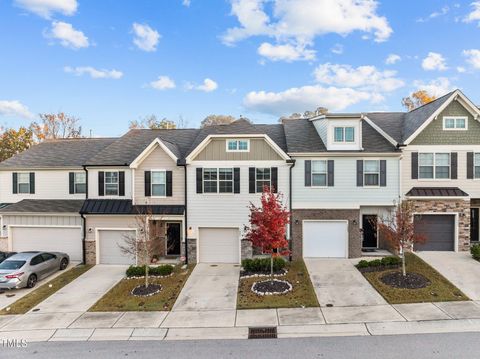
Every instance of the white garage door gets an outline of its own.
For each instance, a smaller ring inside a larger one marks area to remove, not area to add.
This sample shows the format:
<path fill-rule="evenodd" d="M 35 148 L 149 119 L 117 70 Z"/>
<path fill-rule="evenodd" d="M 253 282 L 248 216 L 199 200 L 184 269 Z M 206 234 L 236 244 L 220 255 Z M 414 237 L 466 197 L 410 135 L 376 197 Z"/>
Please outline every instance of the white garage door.
<path fill-rule="evenodd" d="M 130 237 L 135 235 L 135 231 L 131 230 L 99 230 L 98 233 L 99 264 L 135 264 L 135 259 L 133 256 L 122 253 L 120 246 L 125 246 L 126 239 Z"/>
<path fill-rule="evenodd" d="M 348 221 L 303 221 L 303 257 L 346 258 L 348 255 L 347 249 L 348 237 Z"/>
<path fill-rule="evenodd" d="M 214 263 L 240 263 L 240 241 L 238 228 L 199 228 L 199 255 L 200 257 L 199 262 Z"/>
<path fill-rule="evenodd" d="M 82 261 L 82 241 L 81 228 L 75 227 L 17 227 L 11 226 L 11 230 L 12 250 L 17 252 L 26 251 L 55 251 L 67 253 L 72 261 Z"/>

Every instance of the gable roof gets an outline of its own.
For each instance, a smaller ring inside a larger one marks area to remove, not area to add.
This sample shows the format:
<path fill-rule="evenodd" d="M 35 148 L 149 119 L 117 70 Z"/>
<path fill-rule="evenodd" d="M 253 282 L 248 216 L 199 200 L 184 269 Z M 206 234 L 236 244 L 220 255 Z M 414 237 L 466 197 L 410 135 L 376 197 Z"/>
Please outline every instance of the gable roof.
<path fill-rule="evenodd" d="M 17 169 L 26 168 L 50 168 L 73 167 L 81 167 L 91 157 L 108 146 L 115 142 L 118 138 L 79 138 L 77 139 L 64 139 L 48 140 L 33 146 L 29 149 L 18 154 L 0 163 L 0 169 L 6 169 L 13 168 Z"/>

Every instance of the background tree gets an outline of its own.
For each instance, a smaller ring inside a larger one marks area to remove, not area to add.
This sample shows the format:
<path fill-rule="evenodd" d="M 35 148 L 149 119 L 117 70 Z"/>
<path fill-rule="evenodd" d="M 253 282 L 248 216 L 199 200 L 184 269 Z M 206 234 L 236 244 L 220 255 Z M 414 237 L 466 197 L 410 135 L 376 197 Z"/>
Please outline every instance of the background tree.
<path fill-rule="evenodd" d="M 6 130 L 2 132 L 0 130 L 0 162 L 5 160 L 29 148 L 34 144 L 33 135 L 32 131 L 29 128 L 21 127 L 17 130 L 11 128 Z"/>
<path fill-rule="evenodd" d="M 380 218 L 378 222 L 378 228 L 379 234 L 399 250 L 402 260 L 402 275 L 406 277 L 405 252 L 407 250 L 413 250 L 415 244 L 426 242 L 426 237 L 415 232 L 414 223 L 414 207 L 412 201 L 404 200 L 397 204 L 394 211 L 391 215 L 384 218 Z"/>
<path fill-rule="evenodd" d="M 81 137 L 82 128 L 79 124 L 79 119 L 73 116 L 65 114 L 63 111 L 55 114 L 39 114 L 40 118 L 40 122 L 32 122 L 30 128 L 38 142 L 48 139 L 71 138 L 77 138 Z"/>
<path fill-rule="evenodd" d="M 410 96 L 404 97 L 402 100 L 402 106 L 403 106 L 409 111 L 411 111 L 415 109 L 436 99 L 437 98 L 433 95 L 429 94 L 426 90 L 420 90 L 413 92 Z"/>
<path fill-rule="evenodd" d="M 261 198 L 261 205 L 258 207 L 251 203 L 249 207 L 250 212 L 249 219 L 249 225 L 245 227 L 245 239 L 251 241 L 253 245 L 262 249 L 262 253 L 271 255 L 271 275 L 273 275 L 273 257 L 288 254 L 288 242 L 286 239 L 286 227 L 289 222 L 289 218 L 290 214 L 282 202 L 283 196 L 281 193 L 275 193 L 267 186 L 265 186 Z"/>
<path fill-rule="evenodd" d="M 236 119 L 235 117 L 228 115 L 215 115 L 213 114 L 206 117 L 201 121 L 201 126 L 199 127 L 203 128 L 214 125 L 224 125 L 233 123 Z"/>
<path fill-rule="evenodd" d="M 177 124 L 173 121 L 166 119 L 168 118 L 159 119 L 153 114 L 139 120 L 134 120 L 129 122 L 129 128 L 132 129 L 173 129 L 177 128 Z"/>
<path fill-rule="evenodd" d="M 328 109 L 324 107 L 318 107 L 315 111 L 307 110 L 302 114 L 300 113 L 292 113 L 291 115 L 287 116 L 283 116 L 278 119 L 280 123 L 285 120 L 299 119 L 306 118 L 310 118 L 324 114 L 328 114 Z"/>

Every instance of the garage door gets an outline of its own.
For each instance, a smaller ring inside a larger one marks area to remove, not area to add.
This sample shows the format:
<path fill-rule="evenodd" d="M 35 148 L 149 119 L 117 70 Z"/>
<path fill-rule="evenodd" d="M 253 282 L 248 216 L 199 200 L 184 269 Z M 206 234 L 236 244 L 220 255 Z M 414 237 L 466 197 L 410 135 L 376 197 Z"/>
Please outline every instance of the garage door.
<path fill-rule="evenodd" d="M 200 258 L 199 262 L 214 263 L 240 263 L 240 241 L 238 228 L 199 228 L 199 254 Z"/>
<path fill-rule="evenodd" d="M 415 232 L 426 237 L 426 243 L 415 245 L 415 249 L 421 251 L 454 251 L 455 235 L 455 215 L 416 215 L 414 223 Z"/>
<path fill-rule="evenodd" d="M 348 221 L 303 221 L 303 257 L 346 258 L 348 255 L 347 247 L 348 239 Z"/>
<path fill-rule="evenodd" d="M 82 241 L 81 228 L 75 227 L 15 227 L 10 227 L 12 244 L 12 250 L 17 252 L 24 251 L 55 251 L 67 253 L 72 261 L 82 261 Z"/>
<path fill-rule="evenodd" d="M 99 264 L 135 264 L 135 259 L 133 256 L 122 253 L 120 246 L 126 246 L 125 240 L 135 235 L 135 231 L 131 230 L 98 230 Z"/>

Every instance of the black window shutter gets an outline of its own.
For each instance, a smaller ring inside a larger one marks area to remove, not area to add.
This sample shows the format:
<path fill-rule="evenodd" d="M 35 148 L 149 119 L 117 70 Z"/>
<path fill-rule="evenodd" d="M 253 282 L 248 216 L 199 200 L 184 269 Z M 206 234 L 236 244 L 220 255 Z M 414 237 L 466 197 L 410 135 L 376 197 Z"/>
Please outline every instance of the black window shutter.
<path fill-rule="evenodd" d="M 69 175 L 69 194 L 74 194 L 75 191 L 74 188 L 75 175 L 74 172 L 70 172 Z"/>
<path fill-rule="evenodd" d="M 13 172 L 12 175 L 12 189 L 13 194 L 17 194 L 18 192 L 18 174 L 15 172 Z"/>
<path fill-rule="evenodd" d="M 458 155 L 456 152 L 452 152 L 451 155 L 450 162 L 451 160 L 451 179 L 457 179 L 458 177 Z"/>
<path fill-rule="evenodd" d="M 119 171 L 119 196 L 125 196 L 125 172 L 123 171 Z"/>
<path fill-rule="evenodd" d="M 359 187 L 363 187 L 363 160 L 357 160 L 357 186 Z"/>
<path fill-rule="evenodd" d="M 474 177 L 474 153 L 472 152 L 468 152 L 467 155 L 467 179 L 473 179 Z"/>
<path fill-rule="evenodd" d="M 203 169 L 201 168 L 196 168 L 196 192 L 199 193 L 203 193 Z"/>
<path fill-rule="evenodd" d="M 333 187 L 334 185 L 334 160 L 328 160 L 327 164 L 328 172 L 328 185 L 329 187 Z"/>
<path fill-rule="evenodd" d="M 254 167 L 250 167 L 249 170 L 249 193 L 256 193 L 256 168 Z"/>
<path fill-rule="evenodd" d="M 30 172 L 29 176 L 30 184 L 30 194 L 34 194 L 35 192 L 35 174 L 34 172 Z"/>
<path fill-rule="evenodd" d="M 272 167 L 271 170 L 271 181 L 272 191 L 273 193 L 277 193 L 278 189 L 278 168 L 276 167 Z"/>
<path fill-rule="evenodd" d="M 418 179 L 418 152 L 412 152 L 411 155 L 411 179 Z"/>
<path fill-rule="evenodd" d="M 144 171 L 144 193 L 145 197 L 150 197 L 151 195 L 151 171 Z"/>
<path fill-rule="evenodd" d="M 387 164 L 386 160 L 380 160 L 380 186 L 382 187 L 386 187 L 387 183 Z"/>
<path fill-rule="evenodd" d="M 99 171 L 98 174 L 98 195 L 100 196 L 104 196 L 104 173 L 103 171 Z"/>
<path fill-rule="evenodd" d="M 234 193 L 240 193 L 240 168 L 235 168 L 233 169 L 234 171 L 233 175 L 234 183 Z"/>
<path fill-rule="evenodd" d="M 172 195 L 172 171 L 166 171 L 166 195 L 167 197 L 171 197 Z"/>
<path fill-rule="evenodd" d="M 305 160 L 305 164 L 304 169 L 305 172 L 304 177 L 305 177 L 304 182 L 306 187 L 310 187 L 311 185 L 311 160 Z"/>

